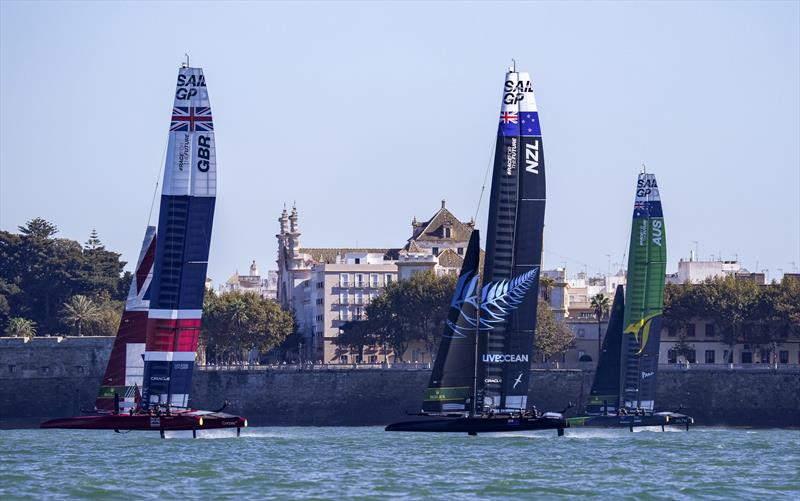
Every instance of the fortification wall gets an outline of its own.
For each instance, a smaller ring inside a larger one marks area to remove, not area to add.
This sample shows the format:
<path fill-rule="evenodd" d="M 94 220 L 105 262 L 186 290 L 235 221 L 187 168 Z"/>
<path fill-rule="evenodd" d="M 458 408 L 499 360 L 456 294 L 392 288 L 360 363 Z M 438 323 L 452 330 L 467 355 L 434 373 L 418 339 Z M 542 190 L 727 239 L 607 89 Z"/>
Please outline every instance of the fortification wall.
<path fill-rule="evenodd" d="M 217 409 L 225 399 L 230 401 L 230 410 L 248 417 L 252 425 L 381 425 L 406 418 L 405 411 L 417 412 L 430 370 L 344 369 L 301 370 L 283 369 L 195 371 L 192 405 L 198 408 Z M 26 344 L 19 339 L 0 338 L 0 427 L 35 426 L 44 419 L 79 414 L 80 409 L 92 409 L 113 338 L 38 338 Z M 661 409 L 673 410 L 682 405 L 699 425 L 800 426 L 800 370 L 721 369 L 660 370 L 658 377 L 658 404 Z M 533 370 L 530 397 L 541 410 L 562 410 L 570 400 L 578 405 L 573 412 L 580 412 L 591 385 L 593 372 L 577 370 Z"/>

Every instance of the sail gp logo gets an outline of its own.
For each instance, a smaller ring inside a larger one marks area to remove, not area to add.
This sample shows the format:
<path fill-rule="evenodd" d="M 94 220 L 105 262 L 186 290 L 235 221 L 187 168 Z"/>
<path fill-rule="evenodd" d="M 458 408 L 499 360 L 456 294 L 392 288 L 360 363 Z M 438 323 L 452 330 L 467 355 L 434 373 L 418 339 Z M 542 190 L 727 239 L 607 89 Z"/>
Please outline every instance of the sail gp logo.
<path fill-rule="evenodd" d="M 532 85 L 530 80 L 524 81 L 518 81 L 508 80 L 505 82 L 504 89 L 503 102 L 508 105 L 517 104 L 524 99 L 526 92 L 533 92 Z"/>
<path fill-rule="evenodd" d="M 484 354 L 482 357 L 482 361 L 486 363 L 504 363 L 525 362 L 529 362 L 529 356 L 526 354 Z"/>

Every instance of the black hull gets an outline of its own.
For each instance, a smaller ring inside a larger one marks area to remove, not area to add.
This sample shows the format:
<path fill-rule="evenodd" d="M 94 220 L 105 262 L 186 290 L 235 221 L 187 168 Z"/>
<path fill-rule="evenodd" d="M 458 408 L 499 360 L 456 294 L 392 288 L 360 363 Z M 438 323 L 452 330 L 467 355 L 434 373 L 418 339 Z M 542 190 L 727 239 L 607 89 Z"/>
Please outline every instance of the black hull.
<path fill-rule="evenodd" d="M 394 423 L 387 426 L 384 431 L 425 432 L 449 432 L 466 433 L 473 435 L 480 433 L 509 432 L 518 431 L 557 429 L 560 436 L 568 425 L 565 419 L 552 417 L 529 418 L 509 417 L 484 417 L 446 418 L 439 418 L 427 419 Z"/>
<path fill-rule="evenodd" d="M 628 415 L 620 416 L 612 415 L 590 416 L 581 416 L 566 419 L 570 428 L 590 427 L 601 428 L 628 428 L 654 426 L 685 426 L 687 430 L 694 422 L 693 418 L 682 414 L 670 412 L 658 413 L 638 416 L 636 415 Z"/>

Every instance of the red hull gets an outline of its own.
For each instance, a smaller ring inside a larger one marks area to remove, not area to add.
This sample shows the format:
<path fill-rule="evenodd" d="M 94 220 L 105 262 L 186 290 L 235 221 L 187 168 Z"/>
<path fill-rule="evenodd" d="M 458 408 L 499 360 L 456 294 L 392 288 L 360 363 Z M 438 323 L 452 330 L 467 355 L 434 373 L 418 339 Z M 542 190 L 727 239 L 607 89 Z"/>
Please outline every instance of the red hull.
<path fill-rule="evenodd" d="M 242 428 L 247 427 L 247 420 L 241 417 L 219 412 L 198 411 L 193 410 L 158 416 L 121 414 L 115 415 L 92 415 L 54 419 L 41 423 L 40 428 L 122 430 L 148 430 L 157 431 L 218 429 L 223 428 Z"/>

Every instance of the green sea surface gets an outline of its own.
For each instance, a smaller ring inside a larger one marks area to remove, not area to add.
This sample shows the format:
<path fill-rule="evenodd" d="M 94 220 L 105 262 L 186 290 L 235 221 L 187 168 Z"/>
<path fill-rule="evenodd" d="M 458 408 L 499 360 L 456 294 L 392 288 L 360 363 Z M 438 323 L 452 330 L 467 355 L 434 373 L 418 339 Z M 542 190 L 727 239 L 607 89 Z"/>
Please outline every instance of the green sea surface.
<path fill-rule="evenodd" d="M 246 428 L 238 439 L 226 430 L 210 431 L 194 440 L 185 432 L 175 432 L 162 441 L 157 433 L 56 430 L 0 430 L 0 500 L 29 499 L 337 499 L 570 499 L 575 497 L 626 499 L 800 499 L 800 431 L 699 428 L 683 431 L 572 429 L 559 439 L 554 431 L 484 434 L 473 438 L 463 434 L 391 433 L 377 427 Z"/>

